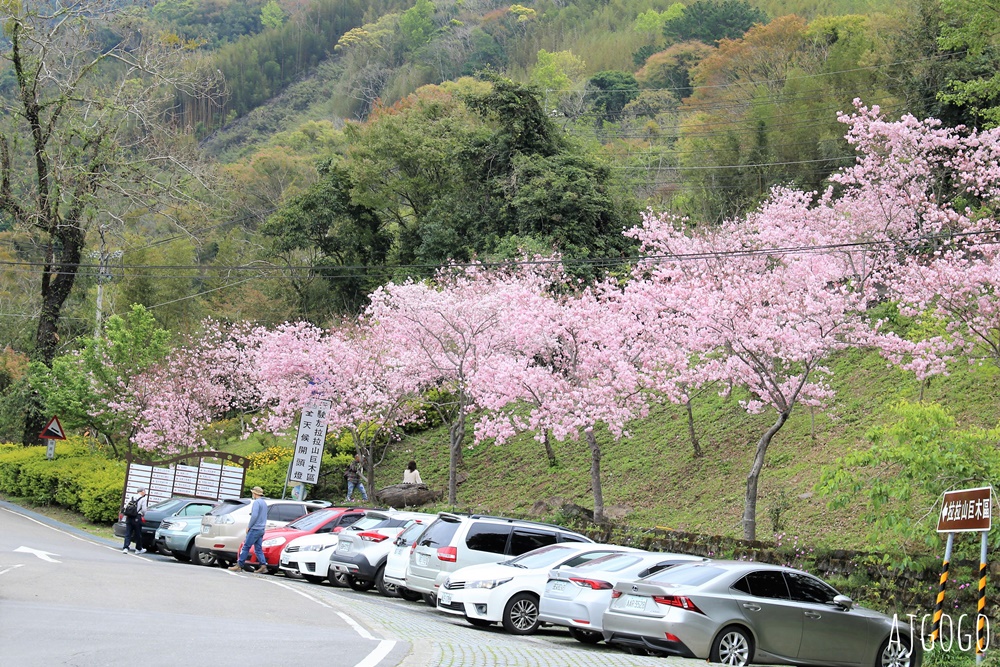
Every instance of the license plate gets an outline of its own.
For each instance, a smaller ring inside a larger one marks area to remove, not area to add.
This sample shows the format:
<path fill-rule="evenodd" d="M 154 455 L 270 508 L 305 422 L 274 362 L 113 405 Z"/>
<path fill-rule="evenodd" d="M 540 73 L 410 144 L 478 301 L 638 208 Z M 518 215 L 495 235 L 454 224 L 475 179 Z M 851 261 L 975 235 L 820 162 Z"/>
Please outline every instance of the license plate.
<path fill-rule="evenodd" d="M 337 550 L 338 553 L 347 553 L 351 551 L 351 547 L 350 543 L 339 543 Z"/>
<path fill-rule="evenodd" d="M 402 554 L 404 550 L 407 547 L 398 546 L 394 548 L 394 555 L 398 555 Z"/>
<path fill-rule="evenodd" d="M 429 561 L 429 556 L 426 554 L 418 554 L 416 560 L 416 564 L 419 566 L 426 566 Z"/>
<path fill-rule="evenodd" d="M 288 566 L 290 562 L 290 561 L 286 559 L 282 559 L 280 562 L 280 565 L 283 566 Z"/>
<path fill-rule="evenodd" d="M 644 610 L 646 606 L 646 597 L 629 595 L 625 597 L 624 607 L 633 609 Z"/>
<path fill-rule="evenodd" d="M 442 593 L 440 596 L 440 600 L 442 605 L 450 605 L 452 601 L 452 593 Z"/>
<path fill-rule="evenodd" d="M 201 530 L 202 534 L 208 534 L 210 531 L 210 527 L 208 526 L 202 526 Z"/>
<path fill-rule="evenodd" d="M 551 590 L 554 592 L 563 592 L 566 588 L 566 581 L 555 581 L 552 585 Z"/>

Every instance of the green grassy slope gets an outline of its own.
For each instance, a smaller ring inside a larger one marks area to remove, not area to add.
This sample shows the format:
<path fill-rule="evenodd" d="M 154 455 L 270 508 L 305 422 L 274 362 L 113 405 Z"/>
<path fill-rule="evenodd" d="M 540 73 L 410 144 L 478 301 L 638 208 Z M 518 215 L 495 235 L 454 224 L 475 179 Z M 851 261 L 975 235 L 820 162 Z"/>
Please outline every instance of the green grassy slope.
<path fill-rule="evenodd" d="M 740 537 L 747 474 L 759 436 L 772 420 L 772 414 L 747 415 L 735 398 L 722 398 L 710 389 L 695 400 L 694 411 L 703 457 L 693 458 L 683 408 L 673 405 L 657 406 L 648 418 L 632 425 L 630 438 L 614 441 L 605 431 L 599 434 L 603 455 L 604 501 L 611 515 L 636 528 L 663 527 L 695 532 Z M 780 531 L 809 545 L 845 548 L 866 547 L 867 527 L 854 518 L 859 506 L 833 512 L 813 489 L 824 468 L 849 451 L 867 445 L 866 432 L 893 419 L 890 406 L 902 400 L 917 401 L 920 386 L 912 376 L 889 368 L 879 356 L 850 351 L 831 364 L 836 400 L 826 412 L 800 406 L 772 442 L 761 478 L 758 505 L 758 539 L 771 540 L 774 535 L 773 517 L 777 509 Z M 461 473 L 468 477 L 458 489 L 458 510 L 527 516 L 538 501 L 558 500 L 593 507 L 586 442 L 555 442 L 558 465 L 549 468 L 543 447 L 528 434 L 500 447 L 485 442 L 465 451 Z M 1000 378 L 993 367 L 962 366 L 948 377 L 935 379 L 925 391 L 924 399 L 948 406 L 962 426 L 993 426 L 1000 418 L 996 397 Z M 407 460 L 416 459 L 424 480 L 435 489 L 446 489 L 448 477 L 447 432 L 442 428 L 405 438 L 378 468 L 377 487 L 399 482 Z M 927 506 L 913 506 L 914 516 L 924 515 Z"/>

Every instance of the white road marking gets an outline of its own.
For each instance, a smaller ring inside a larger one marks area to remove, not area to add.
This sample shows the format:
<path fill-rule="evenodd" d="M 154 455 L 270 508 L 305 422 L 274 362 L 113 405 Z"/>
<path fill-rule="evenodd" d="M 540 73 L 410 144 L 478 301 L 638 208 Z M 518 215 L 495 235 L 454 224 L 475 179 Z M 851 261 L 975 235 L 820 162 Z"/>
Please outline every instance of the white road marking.
<path fill-rule="evenodd" d="M 333 610 L 365 640 L 379 641 L 379 645 L 360 662 L 355 667 L 374 667 L 389 653 L 396 644 L 396 640 L 380 640 L 374 636 L 355 620 L 326 602 L 312 595 L 293 586 L 269 579 L 268 583 L 281 587 L 296 594 L 300 595 L 321 606 Z"/>
<path fill-rule="evenodd" d="M 2 575 L 12 571 L 17 568 L 23 566 L 23 564 L 17 564 L 2 570 L 0 570 L 0 575 Z"/>
<path fill-rule="evenodd" d="M 45 561 L 55 563 L 60 563 L 61 561 L 56 560 L 51 556 L 57 556 L 58 554 L 22 546 L 14 550 L 15 552 L 28 553 L 32 554 Z"/>

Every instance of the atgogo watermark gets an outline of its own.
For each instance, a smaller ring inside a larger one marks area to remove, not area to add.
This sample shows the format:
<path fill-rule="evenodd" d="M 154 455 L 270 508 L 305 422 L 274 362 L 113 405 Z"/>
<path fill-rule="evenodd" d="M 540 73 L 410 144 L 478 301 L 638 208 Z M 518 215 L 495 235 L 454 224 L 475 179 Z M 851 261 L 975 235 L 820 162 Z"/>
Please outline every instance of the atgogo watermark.
<path fill-rule="evenodd" d="M 980 649 L 984 653 L 990 644 L 990 622 L 988 617 L 983 614 L 977 614 L 969 621 L 969 614 L 960 614 L 956 623 L 949 614 L 945 613 L 941 616 L 937 640 L 927 643 L 931 633 L 926 632 L 928 622 L 933 620 L 931 614 L 925 614 L 920 617 L 914 614 L 907 614 L 910 637 L 920 637 L 924 651 L 930 651 L 936 643 L 939 650 L 946 653 L 956 648 L 960 651 L 969 651 L 975 648 L 977 639 L 976 634 L 979 619 L 983 618 L 983 626 L 982 635 L 983 643 Z M 899 617 L 894 613 L 890 635 L 890 642 L 900 644 Z M 916 622 L 919 617 L 919 635 L 915 632 Z M 963 632 L 963 623 L 967 623 L 966 632 Z"/>

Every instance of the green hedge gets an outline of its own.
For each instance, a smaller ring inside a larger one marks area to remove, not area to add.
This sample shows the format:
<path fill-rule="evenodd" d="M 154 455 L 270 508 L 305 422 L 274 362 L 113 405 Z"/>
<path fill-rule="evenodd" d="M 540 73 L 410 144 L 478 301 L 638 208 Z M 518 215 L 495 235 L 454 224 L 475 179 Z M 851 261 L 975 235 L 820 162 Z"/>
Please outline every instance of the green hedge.
<path fill-rule="evenodd" d="M 46 447 L 27 447 L 11 444 L 0 445 L 0 492 L 13 496 L 25 498 L 37 505 L 56 505 L 78 512 L 94 523 L 108 523 L 117 520 L 124 484 L 126 463 L 108 459 L 72 438 L 56 444 L 54 460 L 46 459 Z"/>

